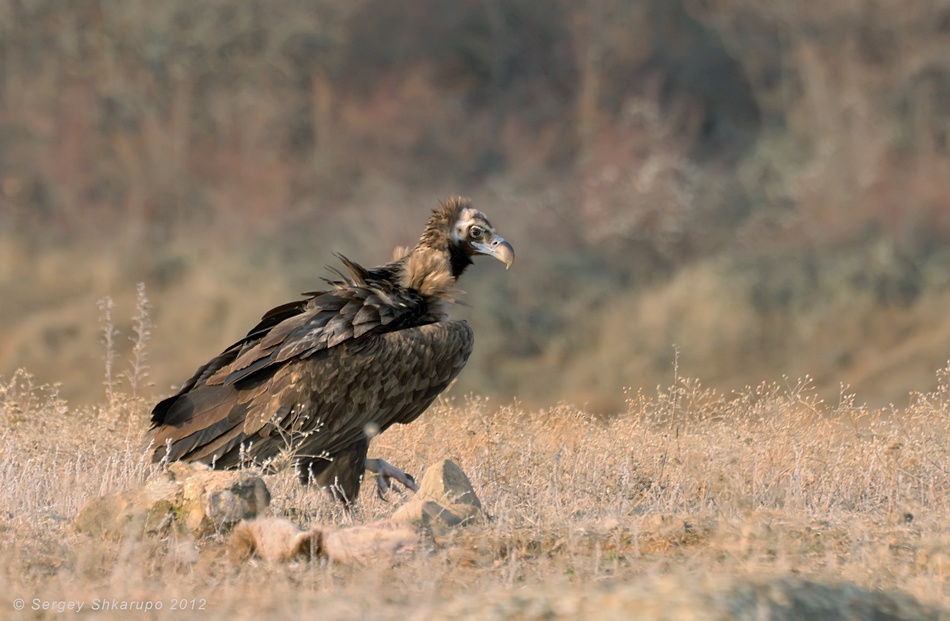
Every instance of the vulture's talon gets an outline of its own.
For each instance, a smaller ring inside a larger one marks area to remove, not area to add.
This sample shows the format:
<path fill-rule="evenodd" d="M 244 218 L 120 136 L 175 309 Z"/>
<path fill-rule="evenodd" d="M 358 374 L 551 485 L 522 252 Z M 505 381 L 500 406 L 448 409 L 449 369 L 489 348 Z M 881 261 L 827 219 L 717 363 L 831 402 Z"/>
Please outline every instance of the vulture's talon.
<path fill-rule="evenodd" d="M 386 495 L 391 488 L 391 486 L 386 478 L 381 476 L 376 476 L 376 485 L 377 497 L 381 500 L 386 501 Z"/>
<path fill-rule="evenodd" d="M 406 488 L 414 492 L 418 492 L 419 488 L 413 476 L 381 459 L 365 459 L 365 469 L 376 474 L 376 485 L 378 497 L 382 500 L 386 500 L 386 495 L 392 488 L 392 481 L 396 481 Z"/>

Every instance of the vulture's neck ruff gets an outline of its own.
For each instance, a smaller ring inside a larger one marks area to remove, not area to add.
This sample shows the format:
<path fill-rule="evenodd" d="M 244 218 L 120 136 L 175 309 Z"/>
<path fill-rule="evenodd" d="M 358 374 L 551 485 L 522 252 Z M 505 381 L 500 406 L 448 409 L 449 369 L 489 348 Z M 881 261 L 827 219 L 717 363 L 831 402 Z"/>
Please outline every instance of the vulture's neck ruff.
<path fill-rule="evenodd" d="M 425 247 L 418 247 L 406 256 L 400 279 L 400 285 L 418 292 L 426 302 L 430 313 L 438 320 L 448 318 L 448 306 L 454 303 L 461 292 L 456 286 L 456 278 L 454 277 L 444 251 L 435 251 Z"/>

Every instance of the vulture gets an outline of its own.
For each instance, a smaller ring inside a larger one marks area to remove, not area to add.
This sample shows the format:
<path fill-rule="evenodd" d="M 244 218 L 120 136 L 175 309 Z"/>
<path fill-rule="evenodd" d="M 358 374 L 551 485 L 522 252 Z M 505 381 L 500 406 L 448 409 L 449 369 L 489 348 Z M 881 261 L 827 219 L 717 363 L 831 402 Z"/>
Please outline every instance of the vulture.
<path fill-rule="evenodd" d="M 448 318 L 448 309 L 459 293 L 455 283 L 477 255 L 491 256 L 511 266 L 515 252 L 468 199 L 453 197 L 441 203 L 432 213 L 417 244 L 390 263 L 367 269 L 339 254 L 342 268 L 331 268 L 335 276 L 325 281 L 329 287 L 268 311 L 248 334 L 198 369 L 176 394 L 159 402 L 151 412 L 150 447 L 152 461 L 199 461 L 217 468 L 234 468 L 253 463 L 272 468 L 282 455 L 292 457 L 300 482 L 318 484 L 347 505 L 357 499 L 364 471 L 376 472 L 378 489 L 381 496 L 394 480 L 415 491 L 414 478 L 383 460 L 367 458 L 370 438 L 397 423 L 408 424 L 418 418 L 462 370 L 473 349 L 473 331 L 467 322 Z"/>

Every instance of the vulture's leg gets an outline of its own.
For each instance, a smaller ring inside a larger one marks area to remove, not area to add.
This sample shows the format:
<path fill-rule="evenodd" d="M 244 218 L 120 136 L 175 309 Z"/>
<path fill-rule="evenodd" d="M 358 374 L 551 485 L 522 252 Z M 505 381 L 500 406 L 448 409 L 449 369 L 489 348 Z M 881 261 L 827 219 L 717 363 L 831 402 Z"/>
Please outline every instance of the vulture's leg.
<path fill-rule="evenodd" d="M 380 499 L 385 499 L 383 495 L 391 489 L 391 484 L 390 480 L 395 480 L 411 491 L 416 492 L 420 489 L 411 475 L 393 466 L 384 460 L 380 459 L 365 459 L 365 470 L 375 473 L 376 475 L 377 492 Z"/>
<path fill-rule="evenodd" d="M 298 462 L 298 478 L 302 484 L 314 483 L 326 490 L 335 498 L 348 506 L 356 502 L 359 494 L 368 447 L 368 440 L 361 440 L 329 458 L 319 458 Z"/>

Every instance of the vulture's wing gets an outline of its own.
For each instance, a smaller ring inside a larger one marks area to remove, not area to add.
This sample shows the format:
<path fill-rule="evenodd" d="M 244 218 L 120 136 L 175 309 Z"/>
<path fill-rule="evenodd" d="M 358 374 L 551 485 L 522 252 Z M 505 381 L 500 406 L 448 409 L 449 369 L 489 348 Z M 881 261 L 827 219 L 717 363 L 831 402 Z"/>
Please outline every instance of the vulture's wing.
<path fill-rule="evenodd" d="M 371 422 L 382 430 L 396 422 L 408 422 L 417 417 L 462 369 L 472 349 L 473 335 L 466 322 L 451 321 L 418 325 L 427 312 L 425 301 L 414 293 L 360 280 L 313 296 L 303 309 L 289 304 L 269 312 L 256 329 L 200 369 L 177 396 L 162 401 L 153 412 L 156 458 L 163 457 L 170 442 L 169 459 L 213 461 L 224 467 L 237 463 L 242 443 L 248 458 L 264 460 L 277 454 L 291 442 L 305 454 L 335 453 L 358 440 Z"/>
<path fill-rule="evenodd" d="M 234 435 L 235 447 L 248 440 L 258 444 L 246 452 L 252 459 L 263 461 L 274 456 L 291 440 L 301 458 L 335 454 L 366 436 L 370 424 L 381 432 L 396 423 L 409 423 L 419 416 L 462 370 L 472 350 L 473 333 L 465 321 L 446 321 L 410 328 L 375 336 L 362 343 L 351 341 L 294 364 L 283 365 L 268 383 L 266 395 L 249 408 L 241 433 Z M 201 458 L 209 459 L 213 451 L 206 450 Z M 221 466 L 230 465 L 226 459 Z"/>
<path fill-rule="evenodd" d="M 308 300 L 304 299 L 279 306 L 267 312 L 256 326 L 242 339 L 229 347 L 207 363 L 199 367 L 192 377 L 184 383 L 176 394 L 163 400 L 156 405 L 152 412 L 151 421 L 153 428 L 165 423 L 170 410 L 179 397 L 206 383 L 209 378 L 222 369 L 228 367 L 240 354 L 260 341 L 274 327 L 284 321 L 307 311 Z M 315 297 L 326 292 L 314 292 L 307 295 Z"/>

